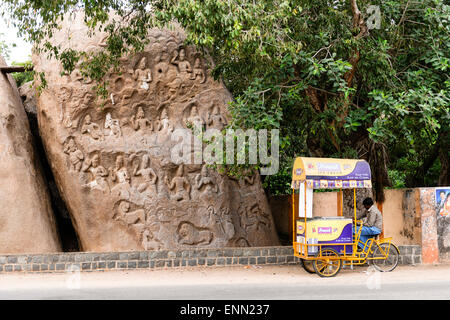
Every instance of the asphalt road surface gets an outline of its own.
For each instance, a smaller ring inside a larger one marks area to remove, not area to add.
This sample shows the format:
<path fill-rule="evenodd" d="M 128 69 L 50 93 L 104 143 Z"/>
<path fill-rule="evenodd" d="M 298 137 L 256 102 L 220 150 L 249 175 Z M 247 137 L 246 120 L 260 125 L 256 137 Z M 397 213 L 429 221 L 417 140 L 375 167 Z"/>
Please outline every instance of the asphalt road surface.
<path fill-rule="evenodd" d="M 352 270 L 344 269 L 334 278 L 321 278 L 314 274 L 308 274 L 300 266 L 226 267 L 201 267 L 178 269 L 96 272 L 53 274 L 0 274 L 0 300 L 33 300 L 37 299 L 64 300 L 89 300 L 93 299 L 108 300 L 160 300 L 299 300 L 370 299 L 407 300 L 450 299 L 450 265 L 438 265 L 436 266 L 400 266 L 392 272 L 381 273 L 366 267 L 356 267 Z"/>

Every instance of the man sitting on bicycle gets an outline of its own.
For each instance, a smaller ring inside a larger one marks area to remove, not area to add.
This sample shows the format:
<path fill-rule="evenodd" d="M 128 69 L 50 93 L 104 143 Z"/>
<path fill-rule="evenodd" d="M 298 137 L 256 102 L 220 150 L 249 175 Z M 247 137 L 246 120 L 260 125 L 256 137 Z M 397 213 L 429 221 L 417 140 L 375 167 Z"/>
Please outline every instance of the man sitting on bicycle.
<path fill-rule="evenodd" d="M 366 210 L 361 213 L 357 213 L 357 219 L 363 221 L 362 226 L 358 226 L 361 228 L 360 241 L 358 245 L 362 250 L 366 242 L 370 237 L 375 236 L 381 233 L 383 223 L 382 221 L 382 217 L 381 213 L 375 205 L 372 199 L 368 197 L 363 200 L 363 205 Z M 353 225 L 353 232 L 355 235 L 355 230 Z M 356 232 L 360 231 L 358 229 Z"/>

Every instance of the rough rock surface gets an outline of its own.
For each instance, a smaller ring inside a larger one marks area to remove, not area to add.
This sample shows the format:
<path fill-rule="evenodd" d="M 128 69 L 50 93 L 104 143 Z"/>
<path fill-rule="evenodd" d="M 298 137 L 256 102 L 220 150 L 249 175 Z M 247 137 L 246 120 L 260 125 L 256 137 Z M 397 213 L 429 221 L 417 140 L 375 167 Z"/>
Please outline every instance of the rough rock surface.
<path fill-rule="evenodd" d="M 1 209 L 0 218 L 0 253 L 27 253 L 56 252 L 60 251 L 60 244 L 47 190 L 33 146 L 29 125 L 15 82 L 11 76 L 0 73 L 0 205 Z M 0 65 L 6 65 L 5 61 L 0 56 Z"/>
<path fill-rule="evenodd" d="M 177 30 L 151 30 L 150 43 L 143 52 L 122 60 L 121 72 L 109 74 L 111 93 L 107 101 L 101 101 L 92 93 L 93 83 L 82 79 L 77 68 L 70 76 L 60 77 L 61 67 L 57 61 L 41 56 L 33 56 L 35 71 L 44 71 L 48 86 L 38 98 L 38 116 L 40 133 L 59 188 L 68 208 L 83 251 L 110 251 L 194 247 L 263 246 L 279 244 L 272 216 L 258 175 L 235 181 L 201 164 L 176 164 L 171 158 L 171 149 L 180 142 L 171 140 L 171 133 L 178 128 L 189 128 L 188 122 L 207 128 L 223 129 L 228 120 L 226 105 L 231 97 L 224 85 L 213 80 L 205 66 L 205 61 L 193 47 L 183 47 L 184 32 Z M 52 38 L 52 42 L 79 50 L 96 50 L 103 45 L 104 36 L 100 33 L 88 38 L 80 16 L 74 20 L 64 22 L 62 30 Z"/>

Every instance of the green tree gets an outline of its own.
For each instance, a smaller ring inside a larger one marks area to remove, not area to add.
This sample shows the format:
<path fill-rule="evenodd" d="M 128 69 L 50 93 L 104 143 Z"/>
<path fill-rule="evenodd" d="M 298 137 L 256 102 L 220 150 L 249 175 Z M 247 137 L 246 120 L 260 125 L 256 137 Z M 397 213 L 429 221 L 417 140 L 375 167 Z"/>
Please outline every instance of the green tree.
<path fill-rule="evenodd" d="M 26 1 L 5 0 L 4 10 L 14 17 L 18 27 L 45 52 L 50 53 L 60 60 L 65 70 L 70 73 L 79 59 L 88 58 L 82 65 L 83 74 L 97 81 L 99 94 L 107 94 L 104 65 L 117 66 L 119 57 L 129 52 L 142 50 L 149 26 L 166 26 L 176 20 L 187 32 L 187 41 L 208 52 L 215 61 L 214 76 L 222 79 L 235 98 L 230 108 L 234 127 L 262 129 L 280 128 L 282 144 L 280 175 L 266 177 L 265 184 L 273 192 L 284 191 L 289 182 L 289 169 L 295 156 L 346 157 L 367 159 L 371 165 L 378 201 L 383 199 L 382 187 L 391 185 L 390 177 L 403 180 L 396 185 L 411 186 L 450 184 L 448 167 L 449 121 L 449 7 L 444 0 L 411 1 L 407 0 L 386 1 L 378 0 L 275 0 L 253 1 L 235 0 L 221 1 L 217 0 L 103 1 L 84 0 Z M 99 26 L 109 34 L 104 52 L 93 55 L 53 47 L 46 39 L 51 36 L 59 18 L 81 8 L 86 12 L 85 22 L 93 31 Z M 128 23 L 124 24 L 109 18 L 113 10 Z"/>
<path fill-rule="evenodd" d="M 0 32 L 0 56 L 2 56 L 4 58 L 9 59 L 10 51 L 10 47 L 13 46 L 15 45 L 13 44 L 11 45 L 7 43 L 6 42 L 4 39 L 5 34 Z"/>

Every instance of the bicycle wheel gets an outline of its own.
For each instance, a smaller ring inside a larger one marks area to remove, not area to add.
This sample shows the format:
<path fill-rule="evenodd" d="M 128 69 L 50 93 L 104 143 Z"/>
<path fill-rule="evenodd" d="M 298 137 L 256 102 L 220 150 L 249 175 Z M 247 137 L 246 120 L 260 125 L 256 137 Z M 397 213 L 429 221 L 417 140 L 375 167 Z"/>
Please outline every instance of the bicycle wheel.
<path fill-rule="evenodd" d="M 313 260 L 310 260 L 300 259 L 300 262 L 305 271 L 309 273 L 315 273 L 315 271 L 313 265 Z"/>
<path fill-rule="evenodd" d="M 325 248 L 320 251 L 321 258 L 314 260 L 313 266 L 316 273 L 317 274 L 322 277 L 332 277 L 336 275 L 340 270 L 342 266 L 342 262 L 340 258 L 338 253 L 333 249 L 329 248 Z M 315 256 L 319 256 L 319 252 L 318 254 Z"/>
<path fill-rule="evenodd" d="M 392 244 L 385 242 L 387 243 L 382 243 L 375 246 L 374 250 L 371 257 L 370 262 L 378 271 L 385 272 L 389 272 L 395 269 L 398 264 L 399 260 L 399 252 L 396 246 Z"/>

